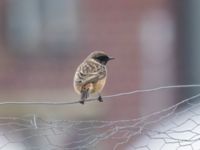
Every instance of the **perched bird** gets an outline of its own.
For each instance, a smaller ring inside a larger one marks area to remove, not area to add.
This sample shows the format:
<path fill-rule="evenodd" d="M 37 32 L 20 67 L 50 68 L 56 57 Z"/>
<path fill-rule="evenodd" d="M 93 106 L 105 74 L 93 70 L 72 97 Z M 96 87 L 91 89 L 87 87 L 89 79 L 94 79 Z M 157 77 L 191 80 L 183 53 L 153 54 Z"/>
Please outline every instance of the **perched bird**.
<path fill-rule="evenodd" d="M 90 94 L 98 94 L 98 101 L 102 102 L 101 92 L 106 82 L 107 75 L 107 71 L 106 66 L 107 62 L 115 58 L 110 57 L 105 53 L 102 51 L 94 51 L 79 65 L 75 73 L 74 80 L 74 87 L 75 91 L 81 96 L 80 104 L 84 104 L 85 100 L 89 97 Z"/>

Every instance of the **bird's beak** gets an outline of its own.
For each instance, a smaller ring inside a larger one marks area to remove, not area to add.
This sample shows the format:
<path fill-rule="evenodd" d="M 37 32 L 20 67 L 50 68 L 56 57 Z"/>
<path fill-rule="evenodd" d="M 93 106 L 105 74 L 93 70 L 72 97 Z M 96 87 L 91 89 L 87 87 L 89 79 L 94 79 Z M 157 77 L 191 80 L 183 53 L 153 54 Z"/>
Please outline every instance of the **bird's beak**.
<path fill-rule="evenodd" d="M 114 57 L 109 57 L 109 61 L 115 59 Z"/>

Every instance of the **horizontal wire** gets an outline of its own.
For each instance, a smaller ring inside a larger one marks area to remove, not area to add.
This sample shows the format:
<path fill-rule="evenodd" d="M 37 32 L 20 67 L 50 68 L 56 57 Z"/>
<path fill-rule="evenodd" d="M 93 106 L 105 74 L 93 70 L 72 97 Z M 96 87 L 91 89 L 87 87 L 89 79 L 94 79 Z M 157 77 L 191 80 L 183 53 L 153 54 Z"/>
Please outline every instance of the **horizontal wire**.
<path fill-rule="evenodd" d="M 105 100 L 109 100 L 109 98 L 124 96 L 129 95 L 135 94 L 137 93 L 152 92 L 165 89 L 183 88 L 199 87 L 200 89 L 200 84 L 193 84 L 189 85 L 178 85 L 164 86 L 153 88 L 137 90 L 132 91 L 128 92 L 124 92 L 111 95 L 103 96 L 101 97 Z M 69 101 L 65 100 L 67 101 L 58 101 L 54 102 L 44 101 L 37 102 L 31 101 L 30 102 L 18 101 L 0 102 L 0 105 L 67 105 L 80 104 L 80 100 L 73 100 Z M 87 102 L 95 101 L 99 98 L 90 98 L 86 100 L 84 101 Z M 112 100 L 111 98 L 110 100 Z"/>

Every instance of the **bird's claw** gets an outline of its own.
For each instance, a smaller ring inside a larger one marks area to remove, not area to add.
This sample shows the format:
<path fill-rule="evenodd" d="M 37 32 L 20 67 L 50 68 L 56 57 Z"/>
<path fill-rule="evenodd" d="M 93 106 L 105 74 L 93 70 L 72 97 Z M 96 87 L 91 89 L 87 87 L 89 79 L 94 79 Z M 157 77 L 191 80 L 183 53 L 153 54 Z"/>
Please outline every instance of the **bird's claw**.
<path fill-rule="evenodd" d="M 103 102 L 103 100 L 101 96 L 99 96 L 98 99 L 99 102 Z"/>

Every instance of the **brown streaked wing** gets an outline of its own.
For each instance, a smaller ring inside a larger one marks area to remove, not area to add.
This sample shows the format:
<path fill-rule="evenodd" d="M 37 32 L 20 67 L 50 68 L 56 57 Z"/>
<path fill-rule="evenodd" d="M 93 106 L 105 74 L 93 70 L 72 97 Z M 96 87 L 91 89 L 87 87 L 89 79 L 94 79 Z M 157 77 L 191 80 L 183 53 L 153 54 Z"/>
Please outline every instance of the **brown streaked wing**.
<path fill-rule="evenodd" d="M 79 69 L 80 69 L 78 75 L 79 78 L 83 84 L 90 82 L 94 82 L 98 80 L 103 79 L 106 75 L 106 70 L 105 66 L 102 65 L 98 63 L 96 63 L 92 61 L 87 61 L 85 62 L 81 65 Z"/>

